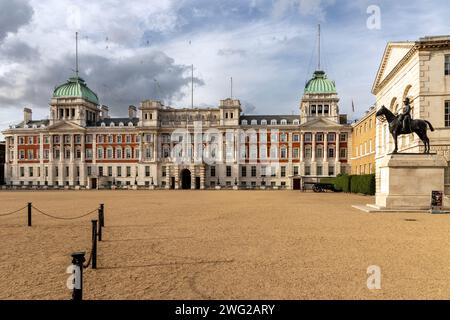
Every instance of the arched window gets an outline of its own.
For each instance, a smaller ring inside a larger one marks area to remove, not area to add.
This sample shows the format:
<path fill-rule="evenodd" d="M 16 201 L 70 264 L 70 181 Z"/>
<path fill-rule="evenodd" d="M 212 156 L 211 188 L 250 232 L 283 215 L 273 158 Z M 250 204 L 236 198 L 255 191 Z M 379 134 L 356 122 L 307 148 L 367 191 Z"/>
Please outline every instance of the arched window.
<path fill-rule="evenodd" d="M 108 159 L 112 159 L 113 157 L 113 149 L 112 147 L 108 147 L 107 150 L 107 157 Z"/>
<path fill-rule="evenodd" d="M 293 121 L 293 125 L 299 125 L 299 121 L 300 120 L 296 119 Z"/>
<path fill-rule="evenodd" d="M 287 157 L 287 150 L 286 146 L 282 146 L 280 149 L 280 155 L 281 159 L 286 159 Z"/>
<path fill-rule="evenodd" d="M 320 145 L 316 147 L 316 158 L 319 159 L 323 158 L 323 146 Z"/>
<path fill-rule="evenodd" d="M 270 158 L 273 159 L 278 159 L 278 149 L 276 145 L 271 145 L 270 150 Z"/>
<path fill-rule="evenodd" d="M 250 159 L 252 160 L 256 160 L 257 158 L 257 146 L 255 145 L 251 145 L 250 148 Z"/>
<path fill-rule="evenodd" d="M 261 125 L 267 125 L 267 121 L 268 120 L 265 119 L 261 120 Z"/>
<path fill-rule="evenodd" d="M 310 159 L 312 156 L 312 149 L 311 145 L 307 145 L 306 147 L 305 145 L 305 158 Z"/>
<path fill-rule="evenodd" d="M 125 153 L 126 159 L 131 159 L 132 157 L 132 149 L 129 147 L 128 146 L 125 150 Z"/>
<path fill-rule="evenodd" d="M 277 125 L 277 120 L 276 119 L 272 119 L 271 121 L 271 125 Z"/>
<path fill-rule="evenodd" d="M 123 155 L 122 152 L 122 148 L 118 147 L 116 150 L 116 158 L 118 159 L 122 159 Z"/>
<path fill-rule="evenodd" d="M 257 120 L 253 119 L 252 121 L 251 119 L 251 125 L 257 125 Z"/>
<path fill-rule="evenodd" d="M 286 119 L 282 119 L 281 121 L 281 125 L 287 125 L 287 120 Z"/>
<path fill-rule="evenodd" d="M 102 147 L 98 147 L 100 148 L 97 148 L 97 158 L 99 159 L 103 159 L 104 157 L 104 149 Z"/>

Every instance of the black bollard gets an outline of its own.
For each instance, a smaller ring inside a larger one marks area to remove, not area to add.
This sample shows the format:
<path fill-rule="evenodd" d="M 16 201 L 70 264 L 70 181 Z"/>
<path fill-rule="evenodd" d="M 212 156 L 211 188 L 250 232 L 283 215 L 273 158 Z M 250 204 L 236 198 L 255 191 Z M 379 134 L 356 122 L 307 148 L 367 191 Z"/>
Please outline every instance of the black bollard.
<path fill-rule="evenodd" d="M 104 205 L 103 203 L 101 204 L 100 205 L 101 218 L 100 222 L 102 227 L 104 227 Z"/>
<path fill-rule="evenodd" d="M 102 214 L 101 209 L 98 209 L 98 216 L 99 220 L 98 229 L 98 241 L 102 241 L 102 225 L 101 220 L 102 222 Z"/>
<path fill-rule="evenodd" d="M 32 203 L 29 202 L 28 205 L 28 227 L 31 227 L 32 225 Z"/>
<path fill-rule="evenodd" d="M 83 297 L 83 264 L 85 261 L 85 252 L 74 252 L 76 253 L 72 253 L 72 263 L 74 266 L 75 280 L 73 284 L 72 300 L 80 301 Z"/>
<path fill-rule="evenodd" d="M 96 269 L 97 267 L 97 220 L 92 220 L 92 269 Z"/>

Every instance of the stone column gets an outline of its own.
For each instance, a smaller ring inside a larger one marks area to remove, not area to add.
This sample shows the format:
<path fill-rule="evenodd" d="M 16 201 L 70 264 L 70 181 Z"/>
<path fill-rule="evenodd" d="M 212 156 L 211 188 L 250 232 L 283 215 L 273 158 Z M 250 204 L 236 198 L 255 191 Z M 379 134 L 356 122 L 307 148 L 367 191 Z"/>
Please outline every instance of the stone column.
<path fill-rule="evenodd" d="M 324 132 L 324 146 L 323 150 L 324 148 L 323 162 L 327 162 L 328 160 L 328 132 Z"/>
<path fill-rule="evenodd" d="M 84 186 L 86 185 L 85 166 L 85 142 L 86 136 L 87 135 L 83 134 L 80 136 L 81 142 L 81 148 L 80 167 L 80 177 L 79 175 L 80 186 Z"/>
<path fill-rule="evenodd" d="M 335 149 L 336 147 L 335 160 L 336 162 L 340 162 L 339 161 L 340 154 L 339 156 L 340 150 L 340 136 L 338 131 L 336 134 L 336 145 Z"/>
<path fill-rule="evenodd" d="M 39 149 L 40 175 L 39 180 L 40 178 L 40 184 L 44 186 L 45 180 L 44 159 L 44 134 L 42 133 L 40 133 L 40 144 Z"/>
<path fill-rule="evenodd" d="M 48 180 L 47 180 L 49 185 L 53 186 L 54 182 L 54 140 L 53 142 L 54 137 L 53 135 L 49 135 L 49 163 L 48 176 Z"/>
<path fill-rule="evenodd" d="M 302 163 L 304 160 L 304 134 L 302 131 L 300 134 L 300 162 Z"/>
<path fill-rule="evenodd" d="M 10 178 L 9 174 L 10 172 L 10 163 L 9 165 L 10 157 L 10 149 L 9 151 L 10 143 L 10 137 L 6 137 L 5 142 L 5 160 L 4 173 L 4 177 L 5 183 L 7 183 L 8 185 Z"/>
<path fill-rule="evenodd" d="M 171 180 L 170 175 L 170 167 L 168 164 L 166 167 L 166 189 L 170 189 L 170 184 Z"/>
<path fill-rule="evenodd" d="M 64 168 L 63 163 L 64 165 L 64 137 L 61 133 L 59 136 L 60 142 L 60 150 L 59 175 L 58 179 L 60 187 L 64 185 L 64 174 L 65 176 Z"/>
<path fill-rule="evenodd" d="M 196 185 L 196 170 L 195 166 L 190 166 L 190 168 L 189 168 L 191 172 L 191 189 L 195 189 Z"/>
<path fill-rule="evenodd" d="M 97 156 L 97 134 L 92 134 L 92 163 L 95 164 L 96 164 Z"/>
<path fill-rule="evenodd" d="M 312 135 L 312 145 L 311 158 L 311 162 L 315 162 L 316 148 L 316 132 L 313 132 Z"/>
<path fill-rule="evenodd" d="M 175 179 L 175 189 L 179 189 L 179 170 L 180 170 L 179 166 L 176 166 L 175 169 L 175 175 L 174 173 Z"/>
<path fill-rule="evenodd" d="M 200 189 L 205 189 L 205 165 L 202 165 L 200 168 Z"/>
<path fill-rule="evenodd" d="M 340 132 L 336 132 L 336 144 L 335 165 L 335 174 L 337 175 L 341 173 L 340 163 L 339 159 L 340 157 L 339 152 L 340 154 Z"/>

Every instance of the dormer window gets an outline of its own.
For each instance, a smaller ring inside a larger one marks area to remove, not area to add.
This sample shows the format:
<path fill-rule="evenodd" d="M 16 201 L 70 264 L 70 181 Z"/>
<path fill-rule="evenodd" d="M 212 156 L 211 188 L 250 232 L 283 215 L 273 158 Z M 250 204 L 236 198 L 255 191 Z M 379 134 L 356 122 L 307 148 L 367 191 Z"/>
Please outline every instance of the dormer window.
<path fill-rule="evenodd" d="M 119 125 L 119 127 L 123 127 L 124 126 L 123 122 L 120 122 Z"/>
<path fill-rule="evenodd" d="M 293 121 L 293 125 L 299 125 L 299 121 L 300 120 L 296 119 Z"/>
<path fill-rule="evenodd" d="M 287 125 L 287 120 L 286 119 L 282 119 L 281 121 L 281 125 Z"/>
<path fill-rule="evenodd" d="M 242 120 L 242 125 L 248 125 L 248 121 L 246 120 Z"/>
<path fill-rule="evenodd" d="M 267 121 L 268 120 L 265 119 L 261 120 L 261 125 L 267 125 Z"/>
<path fill-rule="evenodd" d="M 101 127 L 105 127 L 106 125 L 105 121 L 104 123 L 103 121 L 101 124 Z"/>
<path fill-rule="evenodd" d="M 253 119 L 252 121 L 251 119 L 251 125 L 257 125 L 257 120 Z"/>
<path fill-rule="evenodd" d="M 271 121 L 271 125 L 277 125 L 277 120 L 276 119 L 272 119 Z"/>
<path fill-rule="evenodd" d="M 114 127 L 115 126 L 114 122 L 111 122 L 110 125 L 110 127 Z"/>

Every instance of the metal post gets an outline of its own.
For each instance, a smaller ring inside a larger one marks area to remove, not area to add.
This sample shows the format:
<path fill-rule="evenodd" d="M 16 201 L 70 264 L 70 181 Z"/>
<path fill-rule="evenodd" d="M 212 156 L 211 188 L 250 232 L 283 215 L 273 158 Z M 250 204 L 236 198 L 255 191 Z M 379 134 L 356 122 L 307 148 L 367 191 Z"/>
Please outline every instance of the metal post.
<path fill-rule="evenodd" d="M 30 201 L 28 204 L 28 227 L 31 227 L 32 225 L 32 204 Z"/>
<path fill-rule="evenodd" d="M 72 264 L 74 265 L 75 269 L 75 282 L 73 288 L 72 296 L 72 300 L 78 300 L 76 301 L 82 300 L 83 292 L 82 293 L 83 287 L 83 264 L 85 261 L 85 252 L 74 252 L 76 253 L 72 253 Z"/>
<path fill-rule="evenodd" d="M 101 215 L 101 219 L 100 222 L 102 227 L 104 227 L 104 204 L 102 204 L 104 203 L 100 204 Z"/>
<path fill-rule="evenodd" d="M 95 220 L 92 220 L 92 269 L 96 269 L 97 267 L 97 222 L 99 221 Z"/>
<path fill-rule="evenodd" d="M 100 208 L 98 210 L 98 217 L 99 221 L 98 228 L 98 241 L 102 241 L 102 212 Z"/>

